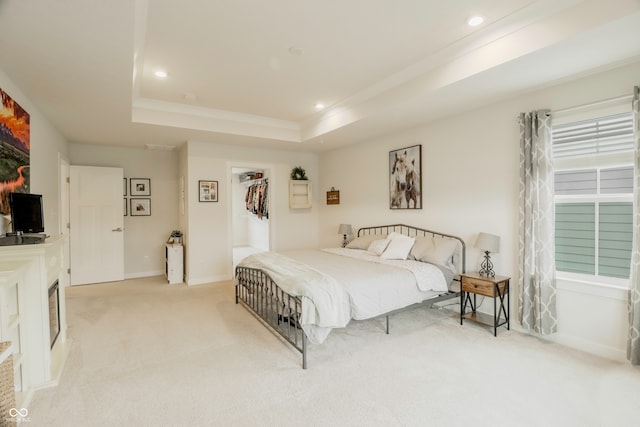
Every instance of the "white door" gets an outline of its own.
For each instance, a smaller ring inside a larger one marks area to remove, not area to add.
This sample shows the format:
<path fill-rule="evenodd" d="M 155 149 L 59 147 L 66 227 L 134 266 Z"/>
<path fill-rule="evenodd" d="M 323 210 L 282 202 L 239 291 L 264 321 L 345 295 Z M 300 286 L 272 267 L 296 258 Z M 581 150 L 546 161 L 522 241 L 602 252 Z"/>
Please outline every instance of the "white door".
<path fill-rule="evenodd" d="M 71 277 L 71 285 L 76 285 L 124 280 L 123 199 L 123 168 L 117 168 L 82 166 L 71 166 L 70 171 Z"/>

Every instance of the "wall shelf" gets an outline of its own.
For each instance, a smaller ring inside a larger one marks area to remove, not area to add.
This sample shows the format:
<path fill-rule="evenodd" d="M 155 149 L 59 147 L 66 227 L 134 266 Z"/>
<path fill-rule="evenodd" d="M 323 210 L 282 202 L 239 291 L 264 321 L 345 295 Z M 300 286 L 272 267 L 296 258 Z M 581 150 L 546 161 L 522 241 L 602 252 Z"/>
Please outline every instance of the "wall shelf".
<path fill-rule="evenodd" d="M 307 180 L 290 180 L 289 191 L 289 205 L 291 209 L 304 209 L 312 207 L 311 196 L 311 182 Z"/>

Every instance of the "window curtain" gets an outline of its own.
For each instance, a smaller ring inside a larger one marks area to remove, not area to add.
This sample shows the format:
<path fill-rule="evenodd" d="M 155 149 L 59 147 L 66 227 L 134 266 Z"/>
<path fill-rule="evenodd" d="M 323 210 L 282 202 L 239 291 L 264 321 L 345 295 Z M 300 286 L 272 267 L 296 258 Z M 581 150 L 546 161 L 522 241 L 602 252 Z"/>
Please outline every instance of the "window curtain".
<path fill-rule="evenodd" d="M 521 113 L 519 118 L 520 128 L 520 186 L 519 235 L 519 318 L 523 328 L 547 335 L 557 331 L 555 271 L 554 217 L 554 183 L 551 129 L 551 118 L 548 109 L 529 113 Z"/>
<path fill-rule="evenodd" d="M 640 107 L 640 89 L 637 85 L 634 89 L 632 105 L 634 136 L 634 202 L 633 235 L 630 281 L 629 300 L 629 336 L 627 350 L 627 357 L 630 361 L 632 365 L 640 365 L 640 212 Z"/>

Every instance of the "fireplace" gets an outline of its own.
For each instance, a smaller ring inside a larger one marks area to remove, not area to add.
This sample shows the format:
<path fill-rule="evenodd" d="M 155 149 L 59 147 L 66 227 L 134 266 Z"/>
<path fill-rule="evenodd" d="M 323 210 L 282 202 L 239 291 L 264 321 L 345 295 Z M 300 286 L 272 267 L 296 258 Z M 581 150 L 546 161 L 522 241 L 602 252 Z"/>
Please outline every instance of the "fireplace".
<path fill-rule="evenodd" d="M 49 321 L 50 343 L 50 348 L 53 348 L 54 344 L 60 333 L 59 288 L 59 283 L 57 279 L 49 288 L 48 292 L 49 310 Z"/>

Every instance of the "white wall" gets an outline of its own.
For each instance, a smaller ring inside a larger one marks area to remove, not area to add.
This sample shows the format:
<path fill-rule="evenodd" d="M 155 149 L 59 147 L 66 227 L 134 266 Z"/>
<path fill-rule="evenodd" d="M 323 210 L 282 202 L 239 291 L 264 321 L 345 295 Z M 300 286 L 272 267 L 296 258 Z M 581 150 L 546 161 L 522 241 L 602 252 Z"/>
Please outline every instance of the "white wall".
<path fill-rule="evenodd" d="M 188 211 L 187 258 L 186 267 L 188 284 L 196 284 L 230 279 L 232 275 L 232 216 L 230 188 L 232 176 L 230 172 L 231 165 L 258 163 L 263 167 L 270 169 L 270 211 L 271 249 L 280 251 L 295 248 L 318 247 L 318 196 L 313 194 L 314 206 L 310 209 L 290 210 L 288 204 L 288 191 L 289 175 L 292 168 L 299 165 L 306 169 L 308 175 L 313 182 L 318 180 L 318 158 L 316 154 L 293 151 L 265 149 L 189 141 L 186 151 L 187 161 L 187 195 Z M 198 203 L 198 180 L 215 180 L 219 182 L 219 203 Z"/>
<path fill-rule="evenodd" d="M 30 114 L 30 144 L 31 148 L 30 157 L 30 189 L 31 193 L 43 195 L 43 204 L 45 228 L 45 232 L 50 235 L 60 235 L 59 212 L 59 158 L 68 159 L 68 145 L 66 140 L 58 130 L 54 128 L 26 96 L 9 78 L 0 68 L 0 87 L 26 111 Z"/>
<path fill-rule="evenodd" d="M 472 247 L 478 232 L 487 232 L 501 236 L 501 251 L 493 256 L 496 274 L 512 276 L 512 317 L 517 320 L 518 224 L 519 194 L 519 133 L 517 117 L 520 112 L 544 108 L 555 110 L 630 94 L 634 85 L 640 83 L 640 62 L 627 66 L 526 94 L 513 99 L 419 127 L 322 154 L 320 158 L 320 192 L 324 195 L 332 186 L 340 191 L 340 205 L 328 205 L 323 201 L 319 210 L 320 242 L 322 246 L 337 246 L 341 238 L 336 235 L 339 223 L 351 223 L 355 227 L 384 224 L 405 223 L 461 236 L 467 244 L 467 270 L 472 271 L 479 269 L 481 251 Z M 581 290 L 563 289 L 558 291 L 559 333 L 554 338 L 566 344 L 609 357 L 621 355 L 625 340 L 619 337 L 626 332 L 626 303 L 618 298 L 603 298 Z M 388 206 L 388 151 L 421 143 L 423 150 L 423 210 L 390 210 Z M 492 310 L 492 303 L 487 299 L 482 310 Z M 589 311 L 588 318 L 583 312 L 584 307 L 596 308 Z"/>
<path fill-rule="evenodd" d="M 151 183 L 151 216 L 124 216 L 125 262 L 125 278 L 131 278 L 164 274 L 164 246 L 172 230 L 180 228 L 178 217 L 179 207 L 178 176 L 178 153 L 169 151 L 153 151 L 140 148 L 131 148 L 78 144 L 70 144 L 69 154 L 73 165 L 122 167 L 126 178 L 149 178 Z M 130 190 L 128 185 L 126 198 L 128 203 L 130 199 Z"/>

